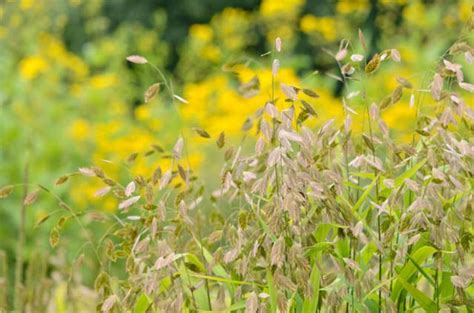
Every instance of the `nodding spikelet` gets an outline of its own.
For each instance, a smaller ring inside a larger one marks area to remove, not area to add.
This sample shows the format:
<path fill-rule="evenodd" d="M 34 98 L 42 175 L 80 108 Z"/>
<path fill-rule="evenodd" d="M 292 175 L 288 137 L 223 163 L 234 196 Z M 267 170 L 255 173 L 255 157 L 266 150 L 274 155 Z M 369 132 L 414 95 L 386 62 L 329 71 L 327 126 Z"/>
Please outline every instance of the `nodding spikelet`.
<path fill-rule="evenodd" d="M 201 128 L 197 127 L 193 128 L 193 129 L 200 137 L 205 138 L 211 138 L 210 134 L 205 130 Z"/>
<path fill-rule="evenodd" d="M 24 205 L 30 205 L 34 203 L 38 199 L 38 195 L 40 191 L 38 190 L 37 190 L 30 193 L 25 197 L 24 201 Z"/>
<path fill-rule="evenodd" d="M 295 101 L 298 99 L 297 94 L 295 87 L 291 86 L 282 83 L 280 84 L 282 92 L 284 93 L 287 98 L 293 101 Z"/>
<path fill-rule="evenodd" d="M 181 156 L 184 144 L 184 141 L 182 137 L 180 137 L 177 141 L 173 149 L 173 154 L 174 158 L 178 160 L 179 158 L 180 160 Z"/>
<path fill-rule="evenodd" d="M 145 57 L 137 55 L 131 55 L 127 57 L 126 60 L 132 63 L 139 64 L 147 64 L 148 62 L 148 61 Z"/>
<path fill-rule="evenodd" d="M 130 198 L 129 198 L 123 201 L 119 204 L 119 209 L 122 210 L 123 210 L 131 206 L 138 201 L 141 197 L 139 196 L 135 196 Z"/>
<path fill-rule="evenodd" d="M 276 242 L 273 245 L 271 252 L 271 264 L 280 267 L 282 266 L 285 258 L 285 244 L 284 239 L 281 235 Z"/>
<path fill-rule="evenodd" d="M 281 52 L 282 48 L 282 41 L 280 37 L 277 37 L 275 40 L 275 48 L 277 52 Z"/>
<path fill-rule="evenodd" d="M 5 198 L 7 197 L 13 192 L 14 188 L 12 185 L 7 185 L 9 186 L 5 186 L 1 188 L 0 189 L 0 200 L 1 198 Z"/>
<path fill-rule="evenodd" d="M 223 148 L 225 144 L 225 133 L 223 132 L 222 131 L 219 135 L 218 140 L 217 138 L 216 144 L 219 149 Z"/>
<path fill-rule="evenodd" d="M 158 93 L 160 89 L 161 84 L 160 83 L 156 83 L 152 85 L 145 91 L 144 95 L 144 99 L 145 103 L 147 103 L 155 97 Z"/>
<path fill-rule="evenodd" d="M 443 86 L 443 79 L 441 75 L 437 73 L 434 76 L 431 87 L 431 94 L 434 100 L 435 100 L 439 101 L 441 98 L 441 94 Z"/>
<path fill-rule="evenodd" d="M 369 74 L 374 72 L 379 67 L 381 60 L 380 56 L 377 52 L 367 64 L 365 67 L 365 73 Z"/>
<path fill-rule="evenodd" d="M 273 76 L 277 76 L 279 68 L 280 68 L 280 61 L 278 59 L 274 59 L 272 65 L 272 74 Z"/>
<path fill-rule="evenodd" d="M 245 313 L 255 313 L 258 311 L 259 303 L 257 294 L 254 292 L 252 292 L 249 296 L 246 301 L 245 309 Z"/>

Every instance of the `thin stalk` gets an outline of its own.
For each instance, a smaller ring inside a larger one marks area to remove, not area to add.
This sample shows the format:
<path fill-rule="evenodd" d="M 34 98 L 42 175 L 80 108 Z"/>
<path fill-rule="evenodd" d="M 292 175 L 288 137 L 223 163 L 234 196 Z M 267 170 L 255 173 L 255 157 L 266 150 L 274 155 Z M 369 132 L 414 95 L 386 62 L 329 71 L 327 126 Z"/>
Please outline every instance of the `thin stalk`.
<path fill-rule="evenodd" d="M 20 210 L 20 220 L 18 228 L 18 241 L 16 254 L 15 271 L 14 298 L 14 308 L 20 312 L 24 311 L 23 310 L 23 270 L 24 256 L 25 234 L 26 210 L 26 205 L 25 200 L 28 194 L 29 186 L 28 182 L 29 180 L 29 164 L 27 160 L 24 168 L 23 181 L 23 195 L 22 202 Z"/>
<path fill-rule="evenodd" d="M 379 283 L 383 282 L 382 281 L 382 251 L 379 251 L 378 256 L 378 275 Z M 377 232 L 379 244 L 381 241 L 381 219 L 380 214 L 377 214 Z M 373 135 L 368 106 L 367 107 L 368 121 L 370 137 L 373 144 Z M 376 197 L 376 201 L 378 201 L 379 195 L 379 191 L 377 174 L 378 174 L 376 169 L 374 169 L 374 173 L 376 176 L 376 184 L 375 189 Z M 381 294 L 382 290 L 380 288 L 378 291 L 378 311 L 381 312 L 382 306 L 382 296 Z M 372 148 L 372 153 L 374 161 L 375 162 L 376 155 L 375 152 L 375 148 Z"/>
<path fill-rule="evenodd" d="M 203 262 L 206 263 L 206 259 L 204 255 L 203 246 L 202 236 L 200 223 L 199 222 L 198 229 L 199 227 L 198 231 L 200 246 L 200 251 Z M 210 293 L 209 282 L 206 278 L 205 282 L 205 286 L 207 295 L 208 305 L 211 312 L 212 310 L 212 306 Z M 208 275 L 212 274 L 208 272 Z"/>
<path fill-rule="evenodd" d="M 1 250 L 0 251 L 0 310 L 4 309 L 5 311 L 8 307 L 8 289 L 9 291 L 8 284 L 8 270 L 7 257 L 5 251 Z"/>

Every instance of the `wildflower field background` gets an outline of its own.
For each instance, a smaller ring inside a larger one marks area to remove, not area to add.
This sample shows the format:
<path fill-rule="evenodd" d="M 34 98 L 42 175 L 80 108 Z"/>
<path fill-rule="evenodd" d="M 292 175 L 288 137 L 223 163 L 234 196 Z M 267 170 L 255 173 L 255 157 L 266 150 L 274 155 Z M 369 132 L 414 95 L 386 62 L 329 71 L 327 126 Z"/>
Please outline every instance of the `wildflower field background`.
<path fill-rule="evenodd" d="M 472 203 L 474 181 L 473 96 L 474 90 L 472 1 L 410 0 L 260 0 L 159 0 L 155 1 L 105 0 L 5 0 L 0 5 L 0 311 L 37 312 L 442 312 L 474 312 L 474 261 L 471 244 L 474 237 Z"/>

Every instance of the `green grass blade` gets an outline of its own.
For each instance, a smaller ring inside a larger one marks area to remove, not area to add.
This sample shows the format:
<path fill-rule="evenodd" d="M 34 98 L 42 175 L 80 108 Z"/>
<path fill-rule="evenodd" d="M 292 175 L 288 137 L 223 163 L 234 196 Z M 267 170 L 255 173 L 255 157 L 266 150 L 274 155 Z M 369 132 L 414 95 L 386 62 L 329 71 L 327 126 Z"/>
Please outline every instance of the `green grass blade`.
<path fill-rule="evenodd" d="M 305 313 L 312 313 L 316 312 L 318 305 L 319 300 L 320 278 L 320 272 L 317 266 L 316 262 L 315 261 L 310 277 L 310 281 L 313 292 L 313 294 L 311 298 L 306 298 L 304 299 L 302 312 Z"/>
<path fill-rule="evenodd" d="M 426 259 L 430 257 L 437 251 L 434 247 L 428 246 L 424 246 L 413 252 L 409 257 L 412 261 L 406 263 L 399 273 L 395 281 L 391 296 L 392 300 L 396 302 L 403 288 L 403 286 L 400 281 L 400 279 L 407 281 L 411 280 L 410 279 L 418 270 L 414 263 L 418 264 L 416 265 L 423 263 Z"/>
<path fill-rule="evenodd" d="M 414 264 L 417 269 L 427 280 L 430 284 L 430 285 L 434 287 L 435 285 L 435 283 L 431 276 L 420 266 L 418 264 L 415 260 L 408 255 L 408 259 Z"/>
<path fill-rule="evenodd" d="M 405 280 L 399 276 L 398 280 L 403 287 L 415 300 L 426 312 L 436 312 L 437 307 L 435 303 L 426 295 L 418 289 L 410 284 Z"/>
<path fill-rule="evenodd" d="M 378 178 L 377 176 L 367 187 L 353 207 L 353 211 L 357 213 L 359 210 L 359 209 L 368 197 L 373 188 L 376 185 Z"/>
<path fill-rule="evenodd" d="M 269 291 L 271 308 L 270 312 L 272 313 L 276 313 L 277 311 L 277 290 L 274 284 L 273 276 L 271 270 L 272 269 L 267 269 L 267 282 Z"/>
<path fill-rule="evenodd" d="M 151 306 L 152 302 L 146 294 L 142 293 L 138 298 L 136 302 L 135 301 L 134 311 L 132 312 L 137 313 L 145 313 L 148 309 Z"/>
<path fill-rule="evenodd" d="M 220 282 L 237 285 L 248 285 L 252 286 L 254 285 L 262 287 L 264 287 L 264 285 L 256 283 L 251 282 L 241 281 L 230 279 L 220 277 L 204 275 L 195 273 L 193 272 L 189 272 L 189 276 L 197 278 L 206 279 L 212 281 Z"/>
<path fill-rule="evenodd" d="M 416 174 L 417 171 L 426 163 L 427 159 L 426 158 L 424 159 L 407 170 L 396 178 L 395 179 L 395 188 L 397 188 L 401 186 L 405 180 L 411 177 Z"/>

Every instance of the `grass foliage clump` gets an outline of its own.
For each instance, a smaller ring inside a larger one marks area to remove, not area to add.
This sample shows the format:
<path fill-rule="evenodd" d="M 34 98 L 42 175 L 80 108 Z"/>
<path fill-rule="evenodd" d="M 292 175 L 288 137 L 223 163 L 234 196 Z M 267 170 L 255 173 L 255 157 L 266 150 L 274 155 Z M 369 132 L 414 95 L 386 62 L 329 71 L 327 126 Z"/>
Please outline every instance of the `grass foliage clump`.
<path fill-rule="evenodd" d="M 362 54 L 352 54 L 352 45 L 344 40 L 334 57 L 341 72 L 336 78 L 351 92 L 341 100 L 345 115 L 343 124 L 334 120 L 320 121 L 317 127 L 309 127 L 307 121 L 317 119 L 314 108 L 318 95 L 314 90 L 274 83 L 274 89 L 281 89 L 286 99 L 270 98 L 243 126 L 245 142 L 232 147 L 222 133 L 216 140 L 224 159 L 219 179 L 220 187 L 212 190 L 195 176 L 187 160 L 186 141 L 193 139 L 180 137 L 171 152 L 156 152 L 173 160 L 171 167 L 152 169 L 147 177 L 140 176 L 121 182 L 109 178 L 106 171 L 97 167 L 81 168 L 79 173 L 101 179 L 107 185 L 97 195 L 111 194 L 119 200 L 119 213 L 110 218 L 110 228 L 93 248 L 101 269 L 95 281 L 98 309 L 104 312 L 216 312 L 220 311 L 271 312 L 471 312 L 474 308 L 472 240 L 473 228 L 474 143 L 472 139 L 474 113 L 462 97 L 467 92 L 474 93 L 474 86 L 464 80 L 461 57 L 471 67 L 473 48 L 465 41 L 457 41 L 442 58 L 427 85 L 415 87 L 405 78 L 398 78 L 399 85 L 390 94 L 378 99 L 367 93 L 365 86 L 376 83 L 376 71 L 387 62 L 400 62 L 400 54 L 395 48 L 382 51 L 369 58 L 361 32 Z M 408 110 L 416 110 L 417 118 L 409 142 L 397 140 L 380 115 L 383 110 L 398 103 L 402 97 L 411 97 Z M 278 76 L 278 54 L 283 45 L 278 39 L 272 59 L 274 77 Z M 364 115 L 364 124 L 354 130 L 351 117 L 356 114 Z M 56 226 L 51 233 L 51 245 L 57 245 L 61 227 Z M 175 94 L 166 78 L 162 77 L 164 85 L 175 100 L 187 102 Z M 129 61 L 142 64 L 147 63 L 144 57 L 130 56 Z M 210 135 L 205 130 L 196 128 L 197 135 L 209 139 Z M 80 216 L 64 204 L 73 219 L 80 220 Z M 314 99 L 314 104 L 301 100 L 302 93 Z M 129 158 L 128 163 L 141 156 L 135 154 Z M 256 144 L 248 149 L 248 140 Z"/>

